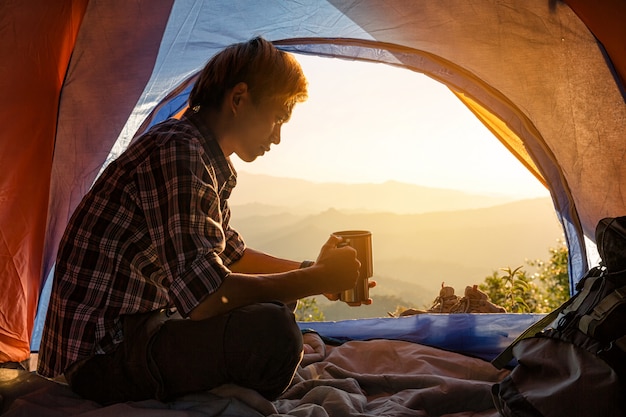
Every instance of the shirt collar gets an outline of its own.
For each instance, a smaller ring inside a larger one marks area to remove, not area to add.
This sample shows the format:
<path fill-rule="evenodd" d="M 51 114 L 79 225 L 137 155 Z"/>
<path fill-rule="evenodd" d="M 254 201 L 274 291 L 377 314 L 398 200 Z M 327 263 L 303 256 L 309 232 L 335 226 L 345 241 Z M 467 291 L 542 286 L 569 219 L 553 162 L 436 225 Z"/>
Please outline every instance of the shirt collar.
<path fill-rule="evenodd" d="M 199 115 L 190 108 L 184 113 L 183 118 L 187 118 L 192 125 L 196 127 L 200 134 L 200 138 L 207 154 L 215 158 L 217 164 L 216 175 L 220 188 L 220 194 L 226 193 L 227 195 L 222 197 L 227 198 L 230 193 L 237 183 L 237 173 L 229 157 L 225 156 L 222 150 L 209 127 Z"/>

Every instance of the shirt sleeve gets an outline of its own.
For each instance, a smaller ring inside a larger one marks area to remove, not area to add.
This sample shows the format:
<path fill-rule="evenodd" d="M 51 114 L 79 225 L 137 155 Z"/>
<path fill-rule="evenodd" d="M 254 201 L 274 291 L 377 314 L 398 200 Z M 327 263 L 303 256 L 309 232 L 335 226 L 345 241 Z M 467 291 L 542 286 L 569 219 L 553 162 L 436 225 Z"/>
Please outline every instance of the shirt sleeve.
<path fill-rule="evenodd" d="M 179 310 L 185 316 L 209 294 L 215 291 L 230 272 L 221 257 L 226 247 L 227 237 L 223 228 L 223 216 L 215 173 L 198 142 L 187 138 L 171 138 L 157 148 L 137 170 L 138 197 L 145 214 L 147 226 L 166 280 L 163 284 L 169 288 L 169 294 Z"/>
<path fill-rule="evenodd" d="M 224 250 L 220 255 L 225 265 L 229 266 L 238 260 L 242 257 L 246 246 L 242 236 L 234 229 L 230 225 L 230 209 L 227 200 L 223 200 L 224 205 L 222 210 L 223 224 L 223 228 L 226 240 L 226 245 Z"/>

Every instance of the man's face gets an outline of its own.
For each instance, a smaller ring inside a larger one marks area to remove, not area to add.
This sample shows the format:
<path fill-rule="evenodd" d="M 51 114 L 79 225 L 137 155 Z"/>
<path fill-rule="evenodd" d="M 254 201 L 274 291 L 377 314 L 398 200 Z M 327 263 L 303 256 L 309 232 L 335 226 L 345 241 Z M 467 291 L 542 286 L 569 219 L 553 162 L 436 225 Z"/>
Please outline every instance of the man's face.
<path fill-rule="evenodd" d="M 251 162 L 266 152 L 270 150 L 271 144 L 279 144 L 281 139 L 281 126 L 289 119 L 289 112 L 287 108 L 284 104 L 273 102 L 263 102 L 255 104 L 248 93 L 241 97 L 242 102 L 238 108 L 238 113 L 235 120 L 236 138 L 233 144 L 234 153 L 241 159 L 246 162 Z"/>

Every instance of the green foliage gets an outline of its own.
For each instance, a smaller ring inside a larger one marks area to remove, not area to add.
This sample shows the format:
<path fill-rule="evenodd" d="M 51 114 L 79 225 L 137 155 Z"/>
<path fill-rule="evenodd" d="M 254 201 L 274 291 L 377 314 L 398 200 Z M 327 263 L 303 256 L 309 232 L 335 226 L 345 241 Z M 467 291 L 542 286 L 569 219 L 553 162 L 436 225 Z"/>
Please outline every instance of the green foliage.
<path fill-rule="evenodd" d="M 568 252 L 564 242 L 561 241 L 559 247 L 550 249 L 550 261 L 544 262 L 539 260 L 528 262 L 528 264 L 538 268 L 538 273 L 535 275 L 539 282 L 541 299 L 539 300 L 543 312 L 554 310 L 570 297 L 568 266 Z"/>
<path fill-rule="evenodd" d="M 324 321 L 325 319 L 323 312 L 318 308 L 317 301 L 314 297 L 310 297 L 299 300 L 295 312 L 296 320 L 303 322 L 320 321 Z"/>
<path fill-rule="evenodd" d="M 499 276 L 498 272 L 494 272 L 491 276 L 485 278 L 485 283 L 480 285 L 479 288 L 488 294 L 492 302 L 500 306 L 505 308 L 507 312 L 518 313 L 524 313 L 533 312 L 536 307 L 535 297 L 537 290 L 536 286 L 525 270 L 520 266 L 512 270 L 510 267 L 500 269 L 505 273 Z"/>
<path fill-rule="evenodd" d="M 500 269 L 505 273 L 501 275 L 496 271 L 490 276 L 486 277 L 484 283 L 479 285 L 480 289 L 488 295 L 493 303 L 503 307 L 509 312 L 516 313 L 545 313 L 553 310 L 569 298 L 568 255 L 566 246 L 561 241 L 558 248 L 550 248 L 550 260 L 546 262 L 538 260 L 526 262 L 528 265 L 538 268 L 538 272 L 530 276 L 521 266 L 514 269 L 509 267 Z"/>

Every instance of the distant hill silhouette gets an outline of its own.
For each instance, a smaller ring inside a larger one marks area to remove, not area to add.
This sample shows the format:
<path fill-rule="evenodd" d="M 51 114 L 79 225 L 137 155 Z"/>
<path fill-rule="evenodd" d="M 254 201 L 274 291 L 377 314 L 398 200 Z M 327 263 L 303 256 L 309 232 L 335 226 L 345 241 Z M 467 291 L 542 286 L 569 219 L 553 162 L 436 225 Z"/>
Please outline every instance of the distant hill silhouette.
<path fill-rule="evenodd" d="M 423 308 L 431 303 L 437 295 L 442 282 L 454 287 L 461 296 L 465 286 L 480 283 L 499 268 L 525 266 L 526 270 L 532 271 L 525 263 L 530 259 L 548 260 L 550 248 L 556 247 L 563 235 L 550 198 L 542 198 L 502 203 L 481 208 L 459 209 L 458 205 L 463 206 L 480 201 L 480 196 L 461 193 L 466 198 L 461 202 L 457 201 L 446 209 L 414 214 L 401 214 L 384 211 L 358 210 L 363 198 L 351 202 L 346 196 L 340 209 L 317 200 L 317 205 L 299 206 L 298 200 L 289 200 L 287 205 L 269 204 L 268 196 L 278 187 L 292 188 L 291 180 L 263 177 L 267 195 L 253 194 L 260 200 L 251 202 L 248 195 L 231 200 L 233 226 L 242 233 L 248 245 L 275 255 L 292 259 L 314 259 L 331 232 L 348 229 L 368 229 L 373 235 L 374 273 L 378 286 L 371 294 L 375 301 L 377 293 L 389 299 L 397 298 L 405 301 L 408 306 Z M 430 189 L 416 186 L 411 192 L 414 198 L 430 199 L 435 195 L 442 196 L 440 204 L 449 197 L 459 195 L 456 191 Z M 345 196 L 359 194 L 368 187 L 359 185 L 333 185 Z M 359 313 L 364 318 L 381 314 L 375 307 L 349 309 L 350 318 Z M 316 194 L 307 188 L 313 183 L 293 179 L 303 194 L 310 197 Z M 397 191 L 396 184 L 386 183 L 372 187 L 380 194 L 392 193 L 384 187 Z M 249 178 L 245 175 L 233 193 L 243 193 L 240 188 Z M 324 189 L 324 184 L 313 184 L 313 188 Z M 340 307 L 334 307 L 329 312 L 346 310 Z M 324 305 L 324 297 L 318 297 L 318 304 Z M 237 201 L 249 201 L 249 204 L 237 204 Z M 326 317 L 335 320 L 343 317 Z M 354 186 L 359 192 L 350 191 Z"/>
<path fill-rule="evenodd" d="M 239 172 L 238 183 L 230 198 L 231 204 L 241 205 L 256 203 L 264 205 L 297 209 L 303 212 L 311 213 L 332 207 L 342 210 L 369 212 L 419 213 L 468 209 L 487 207 L 512 201 L 511 197 L 501 196 L 489 196 L 467 193 L 462 191 L 433 188 L 392 181 L 379 184 L 318 183 L 302 180 Z"/>

